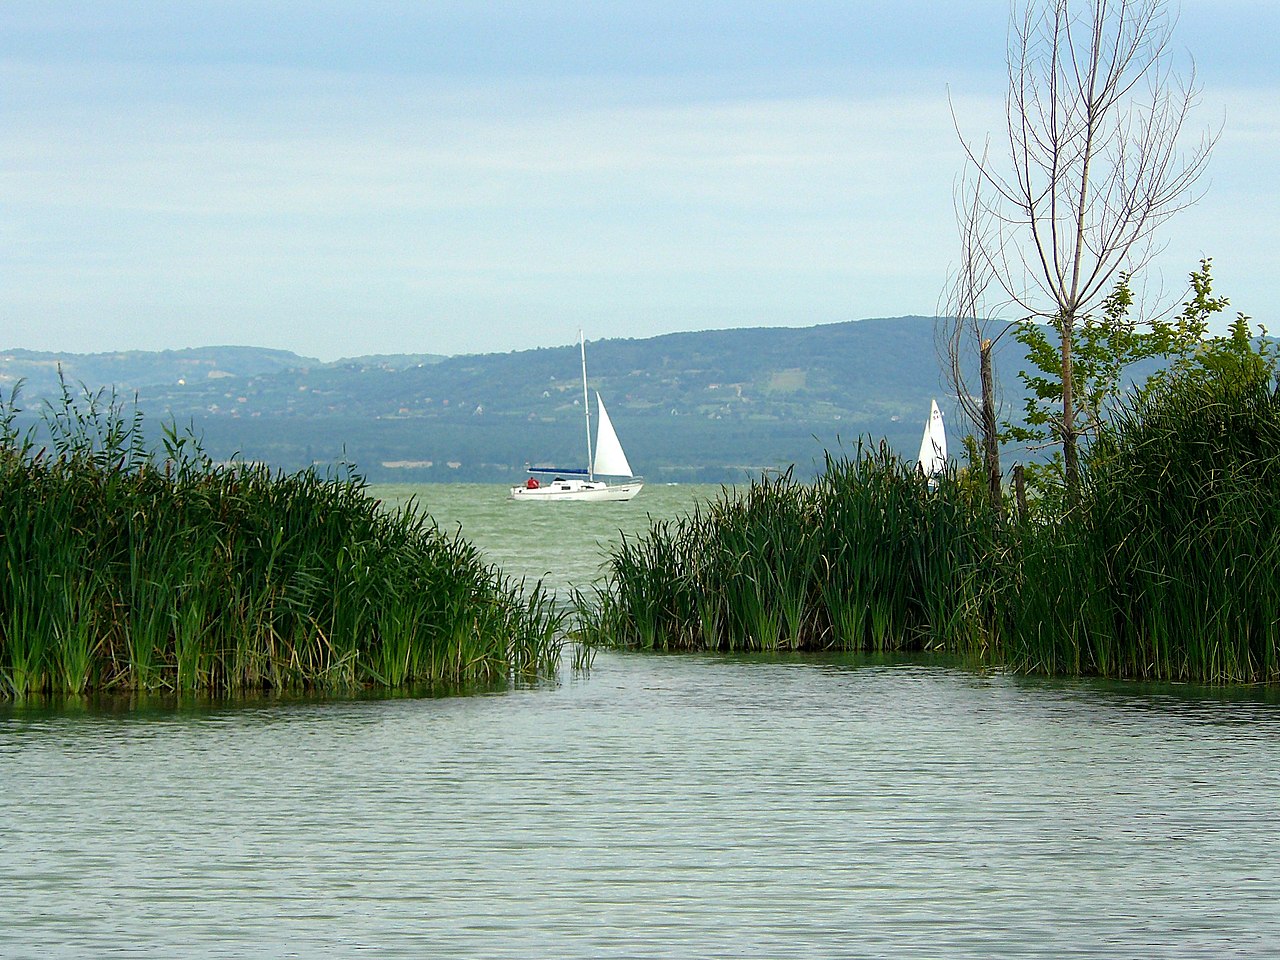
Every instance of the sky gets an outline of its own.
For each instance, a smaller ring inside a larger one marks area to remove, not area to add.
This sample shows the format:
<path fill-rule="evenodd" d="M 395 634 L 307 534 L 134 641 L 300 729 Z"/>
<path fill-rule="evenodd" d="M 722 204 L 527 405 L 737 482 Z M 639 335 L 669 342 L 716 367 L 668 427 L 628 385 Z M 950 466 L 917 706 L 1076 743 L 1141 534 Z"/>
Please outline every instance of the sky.
<path fill-rule="evenodd" d="M 940 4 L 933 0 L 680 0 L 314 0 L 0 0 L 0 347 L 75 352 L 154 350 L 228 344 L 281 348 L 323 360 L 371 354 L 501 352 L 594 339 L 745 326 L 796 326 L 937 311 L 959 248 L 952 194 L 965 162 L 952 117 L 976 140 L 1002 123 L 1008 0 Z M 1184 1 L 1175 38 L 1202 86 L 1195 128 L 1222 128 L 1200 202 L 1167 225 L 1148 288 L 1178 293 L 1201 257 L 1213 257 L 1216 290 L 1242 311 L 1280 330 L 1280 65 L 1270 46 L 1280 34 L 1280 5 L 1270 0 Z"/>

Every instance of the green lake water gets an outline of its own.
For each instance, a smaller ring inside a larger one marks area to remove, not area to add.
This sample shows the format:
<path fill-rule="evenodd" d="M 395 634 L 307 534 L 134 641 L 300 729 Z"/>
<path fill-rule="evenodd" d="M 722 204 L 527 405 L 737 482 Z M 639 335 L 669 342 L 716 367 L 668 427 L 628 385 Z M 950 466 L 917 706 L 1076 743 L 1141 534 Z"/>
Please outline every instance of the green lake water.
<path fill-rule="evenodd" d="M 566 592 L 571 585 L 585 586 L 601 575 L 608 547 L 624 535 L 637 535 L 649 529 L 650 518 L 669 518 L 691 512 L 695 506 L 718 496 L 723 488 L 713 485 L 647 485 L 633 501 L 617 503 L 560 503 L 516 502 L 506 499 L 507 488 L 473 484 L 443 485 L 377 485 L 370 491 L 391 507 L 413 499 L 448 532 L 459 531 L 482 550 L 485 556 L 509 575 L 532 582 L 540 579 L 558 592 Z"/>
<path fill-rule="evenodd" d="M 849 656 L 659 656 L 601 653 L 591 671 L 521 688 L 445 698 L 399 697 L 0 707 L 0 957 L 475 957 L 479 958 L 1272 957 L 1280 954 L 1280 704 L 1269 692 L 1051 681 L 987 674 L 928 659 Z M 514 506 L 489 487 L 420 488 L 440 524 L 457 524 L 510 572 L 565 584 L 596 572 L 597 545 L 716 488 L 649 488 L 632 505 Z"/>

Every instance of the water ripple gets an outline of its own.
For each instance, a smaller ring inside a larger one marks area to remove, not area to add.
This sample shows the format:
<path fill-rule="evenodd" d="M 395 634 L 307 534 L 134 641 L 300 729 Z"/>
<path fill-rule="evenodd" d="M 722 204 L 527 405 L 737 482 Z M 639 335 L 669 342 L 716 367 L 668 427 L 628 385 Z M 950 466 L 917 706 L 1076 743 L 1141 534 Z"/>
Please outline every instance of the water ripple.
<path fill-rule="evenodd" d="M 1272 956 L 1280 944 L 1280 839 L 1275 827 L 1280 771 L 1276 705 L 1262 698 L 1171 695 L 1167 690 L 1023 681 L 901 660 L 602 656 L 589 677 L 496 696 L 220 706 L 136 715 L 11 709 L 0 715 L 1 956 L 123 956 L 776 957 L 933 956 L 959 957 Z"/>

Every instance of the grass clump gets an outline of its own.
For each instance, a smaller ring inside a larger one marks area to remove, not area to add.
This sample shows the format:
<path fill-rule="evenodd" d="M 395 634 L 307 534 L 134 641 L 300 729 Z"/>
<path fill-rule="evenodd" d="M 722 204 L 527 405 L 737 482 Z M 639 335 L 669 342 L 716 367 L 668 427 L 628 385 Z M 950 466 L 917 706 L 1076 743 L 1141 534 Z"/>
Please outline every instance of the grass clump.
<path fill-rule="evenodd" d="M 1078 505 L 1057 522 L 1023 531 L 1019 567 L 1011 574 L 1007 600 L 1000 605 L 1007 621 L 1003 657 L 1019 669 L 1169 680 L 1248 682 L 1280 680 L 1277 641 L 1280 631 L 1280 501 L 1280 393 L 1267 375 L 1186 377 L 1166 383 L 1116 412 L 1090 451 Z"/>
<path fill-rule="evenodd" d="M 932 487 L 919 472 L 881 447 L 859 449 L 853 457 L 828 457 L 824 474 L 813 485 L 796 482 L 790 473 L 759 479 L 744 490 L 728 490 L 690 516 L 654 524 L 645 535 L 625 539 L 610 557 L 607 578 L 591 597 L 579 596 L 577 605 L 584 635 L 600 642 L 652 649 L 771 650 L 899 650 L 933 648 L 983 629 L 973 575 L 989 552 L 997 529 L 984 512 L 971 508 L 972 492 L 949 475 Z"/>
<path fill-rule="evenodd" d="M 665 650 L 937 650 L 1029 672 L 1202 682 L 1276 682 L 1280 676 L 1280 395 L 1270 366 L 1238 344 L 1197 369 L 1160 380 L 1111 416 L 1082 462 L 1080 489 L 1044 499 L 1028 514 L 1003 520 L 992 510 L 972 468 L 944 476 L 933 484 L 885 450 L 860 448 L 853 459 L 828 458 L 825 473 L 810 485 L 785 476 L 758 480 L 742 491 L 729 491 L 691 516 L 657 523 L 643 536 L 625 540 L 610 557 L 608 575 L 593 597 L 578 596 L 578 618 L 590 642 Z"/>
<path fill-rule="evenodd" d="M 140 416 L 125 417 L 113 395 L 72 396 L 64 385 L 63 402 L 46 410 L 47 444 L 37 447 L 32 433 L 18 434 L 14 396 L 5 407 L 0 429 L 0 696 L 142 689 L 215 692 L 396 686 L 409 683 L 483 681 L 553 670 L 560 653 L 563 617 L 541 585 L 512 584 L 482 561 L 474 545 L 444 533 L 412 503 L 391 513 L 369 496 L 359 475 L 322 476 L 313 469 L 286 476 L 261 464 L 214 464 L 190 435 L 166 429 L 162 452 L 148 453 L 143 442 Z"/>

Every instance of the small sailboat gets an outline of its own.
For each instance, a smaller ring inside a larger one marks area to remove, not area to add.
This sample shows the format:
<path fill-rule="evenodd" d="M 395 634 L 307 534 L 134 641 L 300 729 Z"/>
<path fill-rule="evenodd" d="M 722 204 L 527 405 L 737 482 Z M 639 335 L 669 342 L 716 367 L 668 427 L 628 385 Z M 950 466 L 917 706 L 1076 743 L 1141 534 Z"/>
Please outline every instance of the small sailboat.
<path fill-rule="evenodd" d="M 947 460 L 947 446 L 943 418 L 935 399 L 931 401 L 931 410 L 929 418 L 925 425 L 918 460 L 920 470 L 927 478 L 932 478 L 944 471 Z"/>
<path fill-rule="evenodd" d="M 600 395 L 596 392 L 597 407 L 599 412 L 595 448 L 593 456 L 585 350 L 585 342 L 580 331 L 580 346 L 582 359 L 583 403 L 586 420 L 587 469 L 537 468 L 530 470 L 534 474 L 550 475 L 551 479 L 542 481 L 532 475 L 524 484 L 510 488 L 509 499 L 519 502 L 602 501 L 628 501 L 641 491 L 643 479 L 635 476 L 624 452 Z M 620 482 L 608 483 L 596 475 L 625 478 Z"/>

